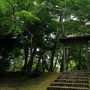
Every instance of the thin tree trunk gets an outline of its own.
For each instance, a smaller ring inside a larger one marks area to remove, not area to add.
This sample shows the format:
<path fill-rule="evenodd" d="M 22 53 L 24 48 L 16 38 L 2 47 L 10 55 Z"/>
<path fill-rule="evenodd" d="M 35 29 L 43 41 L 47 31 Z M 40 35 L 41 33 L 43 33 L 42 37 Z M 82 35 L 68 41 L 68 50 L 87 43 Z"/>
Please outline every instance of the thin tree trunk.
<path fill-rule="evenodd" d="M 61 10 L 60 15 L 59 21 L 60 25 L 59 29 L 61 32 L 57 32 L 60 34 L 61 33 L 61 37 L 65 37 L 65 33 L 63 23 L 64 12 L 62 11 Z M 61 66 L 60 71 L 62 72 L 64 68 L 63 64 L 64 54 L 62 56 Z"/>
<path fill-rule="evenodd" d="M 53 67 L 54 69 L 53 64 L 55 53 L 56 47 L 56 43 L 55 43 L 52 50 L 51 55 L 50 66 L 50 70 L 48 71 L 53 72 L 54 70 L 53 71 Z"/>
<path fill-rule="evenodd" d="M 28 56 L 28 46 L 25 46 L 24 50 L 25 60 L 24 64 L 23 71 L 26 71 L 27 70 L 27 66 Z"/>
<path fill-rule="evenodd" d="M 28 72 L 31 72 L 33 63 L 33 59 L 35 55 L 36 50 L 36 46 L 33 51 L 31 53 L 30 59 L 28 63 Z"/>
<path fill-rule="evenodd" d="M 57 59 L 55 61 L 55 66 L 54 64 L 53 70 L 55 70 L 57 64 L 58 58 L 58 53 L 57 55 Z"/>
<path fill-rule="evenodd" d="M 48 72 L 49 70 L 48 65 L 46 61 L 43 59 L 42 58 L 43 65 Z"/>
<path fill-rule="evenodd" d="M 62 72 L 64 67 L 63 66 L 63 54 L 62 57 L 60 68 L 60 72 Z"/>
<path fill-rule="evenodd" d="M 43 72 L 45 72 L 45 65 L 42 59 L 42 66 L 43 70 L 42 68 Z"/>
<path fill-rule="evenodd" d="M 38 62 L 36 66 L 36 70 L 38 71 L 40 64 L 41 58 L 42 56 L 41 49 L 39 54 L 41 55 L 39 55 Z"/>

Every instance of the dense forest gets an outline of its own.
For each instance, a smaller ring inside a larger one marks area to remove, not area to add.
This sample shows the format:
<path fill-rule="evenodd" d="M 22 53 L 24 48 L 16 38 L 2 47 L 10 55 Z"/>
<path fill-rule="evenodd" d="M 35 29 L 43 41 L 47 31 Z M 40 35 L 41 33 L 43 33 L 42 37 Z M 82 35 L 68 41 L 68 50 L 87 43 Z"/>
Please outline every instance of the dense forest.
<path fill-rule="evenodd" d="M 90 0 L 0 0 L 0 72 L 8 71 L 10 72 L 14 72 L 21 71 L 26 73 L 35 72 L 50 72 L 57 71 L 59 72 L 62 68 L 63 50 L 62 43 L 60 43 L 59 39 L 61 38 L 68 37 L 81 36 L 85 36 L 90 34 Z M 86 65 L 85 56 L 85 51 L 84 44 L 79 44 L 81 45 L 73 45 L 69 46 L 67 53 L 69 57 L 68 56 L 67 63 L 67 67 L 66 65 L 67 70 L 80 69 L 87 69 Z"/>

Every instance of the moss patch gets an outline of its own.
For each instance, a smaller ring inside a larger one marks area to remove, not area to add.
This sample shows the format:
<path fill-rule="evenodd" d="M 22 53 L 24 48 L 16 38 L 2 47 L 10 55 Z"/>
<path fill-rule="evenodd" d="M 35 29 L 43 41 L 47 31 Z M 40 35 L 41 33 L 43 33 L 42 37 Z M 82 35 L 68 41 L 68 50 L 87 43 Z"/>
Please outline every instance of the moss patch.
<path fill-rule="evenodd" d="M 46 90 L 47 86 L 51 84 L 51 82 L 55 80 L 59 74 L 57 73 L 46 73 L 42 74 L 39 78 L 32 78 L 32 79 L 28 77 L 23 77 L 25 76 L 21 77 L 23 76 L 16 78 L 18 77 L 11 77 L 5 78 L 0 80 L 0 90 Z"/>
<path fill-rule="evenodd" d="M 46 90 L 46 88 L 49 84 L 50 86 L 50 83 L 56 79 L 58 75 L 57 73 L 44 73 L 42 76 L 36 79 L 31 79 L 27 80 L 24 84 L 23 82 L 23 85 L 19 87 L 19 90 Z"/>

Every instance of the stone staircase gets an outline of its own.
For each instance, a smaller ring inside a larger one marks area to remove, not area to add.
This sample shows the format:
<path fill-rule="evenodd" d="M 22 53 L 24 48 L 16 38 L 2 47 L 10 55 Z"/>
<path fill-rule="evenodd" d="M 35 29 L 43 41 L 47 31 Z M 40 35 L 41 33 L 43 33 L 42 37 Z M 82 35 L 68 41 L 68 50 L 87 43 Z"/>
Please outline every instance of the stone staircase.
<path fill-rule="evenodd" d="M 51 85 L 47 87 L 47 90 L 89 90 L 88 81 L 88 76 L 90 73 L 87 71 L 81 70 L 83 71 L 75 71 L 65 72 L 61 74 L 60 75 L 52 84 L 51 82 Z"/>

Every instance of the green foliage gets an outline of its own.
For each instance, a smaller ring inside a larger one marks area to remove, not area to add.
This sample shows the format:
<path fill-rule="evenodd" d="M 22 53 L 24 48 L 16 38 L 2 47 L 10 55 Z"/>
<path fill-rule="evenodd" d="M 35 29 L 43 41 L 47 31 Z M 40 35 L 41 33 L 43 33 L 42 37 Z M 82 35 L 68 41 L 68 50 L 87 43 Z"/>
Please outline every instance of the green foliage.
<path fill-rule="evenodd" d="M 0 36 L 6 35 L 11 33 L 10 30 L 11 32 L 12 19 L 9 17 L 4 17 L 6 16 L 0 18 Z"/>
<path fill-rule="evenodd" d="M 23 47 L 19 48 L 18 48 L 17 52 L 18 51 L 25 48 L 24 47 L 27 47 L 29 52 L 27 57 L 30 58 L 32 55 L 33 50 L 36 48 L 40 49 L 43 52 L 41 60 L 46 59 L 44 60 L 48 63 L 47 66 L 48 68 L 49 66 L 52 54 L 53 48 L 55 51 L 53 57 L 53 62 L 55 67 L 55 61 L 56 59 L 60 59 L 60 60 L 56 60 L 60 62 L 61 62 L 61 59 L 62 53 L 61 45 L 59 42 L 60 35 L 61 36 L 77 36 L 90 34 L 90 26 L 86 26 L 86 24 L 90 19 L 90 0 L 48 0 L 50 1 L 44 0 L 4 0 L 0 0 L 0 36 L 12 35 L 10 36 L 13 37 L 15 36 L 15 38 L 19 39 L 23 46 Z M 69 69 L 73 69 L 74 67 L 76 68 L 74 60 L 78 61 L 78 58 L 81 58 L 81 63 L 82 68 L 86 68 L 86 67 L 84 59 L 84 54 L 83 54 L 80 56 L 77 55 L 80 53 L 80 48 L 81 50 L 81 52 L 85 52 L 84 50 L 79 47 L 75 46 L 74 48 L 73 46 L 69 48 L 71 49 L 69 50 L 68 50 L 70 57 L 69 66 L 68 64 Z M 12 52 L 8 57 L 7 55 L 8 60 L 11 60 L 8 58 L 12 57 L 13 59 L 12 61 L 14 62 L 15 61 L 14 65 L 11 64 L 11 67 L 16 69 L 13 71 L 20 69 L 19 65 L 22 66 L 22 62 L 25 60 L 20 57 L 25 55 L 18 54 L 18 55 L 19 56 L 15 55 L 16 49 L 11 49 L 14 50 L 15 52 Z M 40 55 L 40 53 L 35 53 L 34 57 L 34 69 L 36 65 L 35 61 L 36 63 L 37 58 L 35 58 L 36 56 L 39 57 Z M 39 68 L 42 69 L 42 63 L 40 62 L 41 64 Z M 8 65 L 11 61 L 9 61 Z M 73 16 L 73 18 L 70 17 Z M 46 57 L 43 56 L 47 55 L 46 56 Z M 74 53 L 71 52 L 73 51 Z M 29 59 L 28 62 L 30 61 Z"/>
<path fill-rule="evenodd" d="M 33 15 L 31 13 L 24 10 L 20 11 L 22 12 L 17 12 L 16 15 L 17 16 L 22 20 L 26 22 L 24 23 L 29 22 L 29 24 L 34 25 L 32 24 L 40 22 L 40 19 Z"/>
<path fill-rule="evenodd" d="M 68 66 L 68 70 L 75 70 L 76 68 L 76 64 L 75 60 L 70 60 L 67 65 L 68 65 L 67 68 Z"/>
<path fill-rule="evenodd" d="M 5 17 L 0 18 L 0 28 L 1 26 L 0 31 L 0 36 L 12 34 L 15 35 L 21 33 L 22 33 L 21 26 L 20 27 L 18 23 L 14 23 L 14 22 L 11 17 L 7 17 L 3 16 Z"/>
<path fill-rule="evenodd" d="M 0 1 L 0 15 L 1 17 L 4 13 L 5 14 L 8 9 L 6 6 L 5 1 L 1 0 Z"/>

